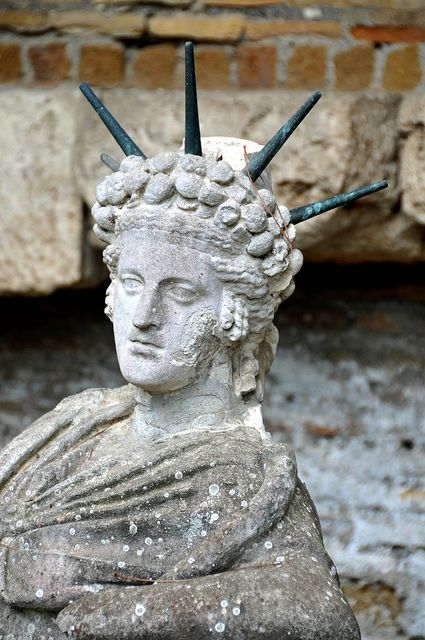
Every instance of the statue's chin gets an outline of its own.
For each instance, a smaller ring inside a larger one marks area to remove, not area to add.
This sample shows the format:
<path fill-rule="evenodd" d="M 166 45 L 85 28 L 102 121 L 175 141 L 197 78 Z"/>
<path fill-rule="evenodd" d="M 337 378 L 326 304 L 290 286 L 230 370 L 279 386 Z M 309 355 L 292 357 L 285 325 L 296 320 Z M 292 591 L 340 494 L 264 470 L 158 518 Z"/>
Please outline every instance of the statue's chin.
<path fill-rule="evenodd" d="M 127 361 L 120 364 L 121 372 L 126 381 L 134 385 L 151 394 L 163 394 L 173 392 L 191 385 L 198 380 L 196 368 L 185 365 L 165 365 L 157 363 L 142 363 L 138 362 L 136 367 Z"/>

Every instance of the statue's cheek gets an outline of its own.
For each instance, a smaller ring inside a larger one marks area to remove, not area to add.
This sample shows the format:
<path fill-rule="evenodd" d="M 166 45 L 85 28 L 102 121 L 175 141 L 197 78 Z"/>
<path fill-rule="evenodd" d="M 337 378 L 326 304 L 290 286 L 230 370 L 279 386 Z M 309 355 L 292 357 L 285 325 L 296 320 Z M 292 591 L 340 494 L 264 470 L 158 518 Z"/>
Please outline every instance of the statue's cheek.
<path fill-rule="evenodd" d="M 214 334 L 214 330 L 217 324 L 217 315 L 211 307 L 204 307 L 203 309 L 193 312 L 187 319 L 179 340 L 176 341 L 176 348 L 172 351 L 171 356 L 174 365 L 201 368 L 209 365 L 217 351 L 220 343 Z"/>

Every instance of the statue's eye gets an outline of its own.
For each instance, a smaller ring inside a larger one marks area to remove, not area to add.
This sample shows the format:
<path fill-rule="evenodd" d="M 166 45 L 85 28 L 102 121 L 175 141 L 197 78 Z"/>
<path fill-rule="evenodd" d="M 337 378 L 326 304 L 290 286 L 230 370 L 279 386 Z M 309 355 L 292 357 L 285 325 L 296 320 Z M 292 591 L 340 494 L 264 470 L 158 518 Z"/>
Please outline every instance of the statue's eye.
<path fill-rule="evenodd" d="M 143 282 L 136 278 L 131 276 L 122 276 L 121 281 L 122 285 L 126 292 L 131 293 L 136 293 L 140 291 L 143 287 Z"/>
<path fill-rule="evenodd" d="M 178 284 L 174 284 L 169 286 L 168 291 L 168 296 L 174 300 L 181 303 L 189 303 L 193 301 L 198 297 L 196 291 L 191 288 L 186 287 Z"/>

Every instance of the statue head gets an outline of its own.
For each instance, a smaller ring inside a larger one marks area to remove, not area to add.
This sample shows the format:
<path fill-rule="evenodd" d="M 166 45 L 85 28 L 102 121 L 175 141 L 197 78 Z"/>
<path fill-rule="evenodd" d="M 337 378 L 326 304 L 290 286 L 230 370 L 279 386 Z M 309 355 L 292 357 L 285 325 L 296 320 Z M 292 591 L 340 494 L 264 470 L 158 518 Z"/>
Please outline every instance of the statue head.
<path fill-rule="evenodd" d="M 186 115 L 184 152 L 162 153 L 148 159 L 86 84 L 80 87 L 127 156 L 120 164 L 106 156 L 100 157 L 114 171 L 97 187 L 97 202 L 93 208 L 95 232 L 107 245 L 103 256 L 112 276 L 107 298 L 107 313 L 113 319 L 118 358 L 123 375 L 129 381 L 152 393 L 164 393 L 188 386 L 207 374 L 215 358 L 225 353 L 231 366 L 233 388 L 236 396 L 262 398 L 264 377 L 273 359 L 278 339 L 273 319 L 278 306 L 294 289 L 293 277 L 302 265 L 302 254 L 293 246 L 296 224 L 388 186 L 385 181 L 290 210 L 277 206 L 269 185 L 267 169 L 272 159 L 321 97 L 316 91 L 263 147 L 230 139 L 211 139 L 203 153 L 199 127 L 193 45 L 186 43 Z"/>
<path fill-rule="evenodd" d="M 264 376 L 272 361 L 277 341 L 277 331 L 273 325 L 273 317 L 280 302 L 291 294 L 294 288 L 293 276 L 301 267 L 302 255 L 293 245 L 296 230 L 285 207 L 277 207 L 272 192 L 265 186 L 263 178 L 255 184 L 243 170 L 233 168 L 222 156 L 229 152 L 243 159 L 243 141 L 227 140 L 220 146 L 220 140 L 204 142 L 209 152 L 204 157 L 182 153 L 161 153 L 150 159 L 130 156 L 123 160 L 118 171 L 107 177 L 97 188 L 97 202 L 94 206 L 95 232 L 108 245 L 103 255 L 112 277 L 107 297 L 107 312 L 113 321 L 118 357 L 125 379 L 151 392 L 160 393 L 189 385 L 207 372 L 216 354 L 223 349 L 227 350 L 232 364 L 233 384 L 236 395 L 262 394 Z"/>

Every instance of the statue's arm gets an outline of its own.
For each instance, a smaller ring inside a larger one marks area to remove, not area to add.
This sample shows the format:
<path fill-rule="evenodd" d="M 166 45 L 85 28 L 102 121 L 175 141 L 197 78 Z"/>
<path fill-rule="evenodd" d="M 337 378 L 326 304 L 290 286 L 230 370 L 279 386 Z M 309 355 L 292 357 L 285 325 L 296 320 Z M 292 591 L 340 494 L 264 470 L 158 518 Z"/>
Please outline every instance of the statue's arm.
<path fill-rule="evenodd" d="M 237 640 L 280 640 L 287 638 L 302 640 L 359 640 L 360 636 L 357 624 L 340 590 L 336 580 L 323 565 L 314 564 L 309 557 L 296 555 L 281 565 L 251 567 L 193 579 L 170 582 L 159 582 L 151 586 L 130 587 L 88 596 L 67 607 L 58 615 L 58 623 L 62 631 L 79 640 L 200 640 L 214 638 Z"/>

